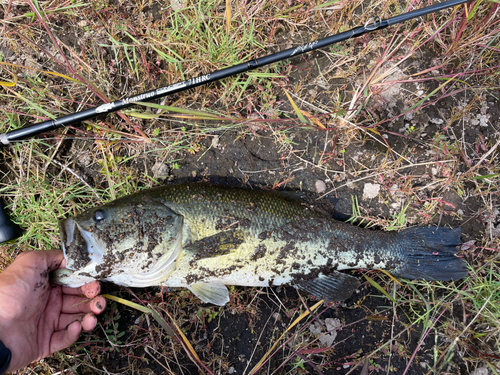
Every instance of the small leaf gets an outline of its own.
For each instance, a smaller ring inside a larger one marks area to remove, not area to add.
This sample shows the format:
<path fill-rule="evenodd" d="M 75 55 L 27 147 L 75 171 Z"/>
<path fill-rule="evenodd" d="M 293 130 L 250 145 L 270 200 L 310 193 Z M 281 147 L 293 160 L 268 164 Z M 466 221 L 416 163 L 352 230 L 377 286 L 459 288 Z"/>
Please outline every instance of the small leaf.
<path fill-rule="evenodd" d="M 367 128 L 367 130 L 372 132 L 380 136 L 382 135 L 377 131 L 376 130 L 371 128 Z"/>
<path fill-rule="evenodd" d="M 160 109 L 167 111 L 180 113 L 183 114 L 195 116 L 201 119 L 211 119 L 216 120 L 220 119 L 220 116 L 205 112 L 201 111 L 182 108 L 169 106 L 146 102 L 133 102 L 136 104 L 148 107 Z"/>
<path fill-rule="evenodd" d="M 14 87 L 17 83 L 17 76 L 14 74 L 10 72 L 8 72 L 12 75 L 14 82 L 12 82 L 0 81 L 0 86 L 10 87 Z"/>
<path fill-rule="evenodd" d="M 285 89 L 284 91 L 288 98 L 293 108 L 301 122 L 307 124 L 308 122 L 298 107 L 289 94 Z"/>
<path fill-rule="evenodd" d="M 325 2 L 327 3 L 320 4 L 314 7 L 313 10 L 317 10 L 327 7 L 340 1 L 341 0 L 332 0 L 334 1 Z"/>
<path fill-rule="evenodd" d="M 150 307 L 149 310 L 153 317 L 162 327 L 167 333 L 170 336 L 175 339 L 177 337 L 172 329 L 166 322 L 160 314 L 155 310 L 151 304 L 147 305 Z"/>
<path fill-rule="evenodd" d="M 498 174 L 493 174 L 478 176 L 470 178 L 473 180 L 482 179 L 492 178 L 500 176 L 500 173 L 496 173 Z"/>
<path fill-rule="evenodd" d="M 122 112 L 128 116 L 129 116 L 137 118 L 146 119 L 154 119 L 158 118 L 161 114 L 143 113 L 131 110 L 129 111 L 124 111 Z"/>
<path fill-rule="evenodd" d="M 299 109 L 301 113 L 320 128 L 324 130 L 326 130 L 326 128 L 318 119 L 308 112 L 303 110 L 301 110 Z"/>
<path fill-rule="evenodd" d="M 284 77 L 286 76 L 275 73 L 257 72 L 247 72 L 246 74 L 251 77 L 262 78 L 279 78 Z"/>

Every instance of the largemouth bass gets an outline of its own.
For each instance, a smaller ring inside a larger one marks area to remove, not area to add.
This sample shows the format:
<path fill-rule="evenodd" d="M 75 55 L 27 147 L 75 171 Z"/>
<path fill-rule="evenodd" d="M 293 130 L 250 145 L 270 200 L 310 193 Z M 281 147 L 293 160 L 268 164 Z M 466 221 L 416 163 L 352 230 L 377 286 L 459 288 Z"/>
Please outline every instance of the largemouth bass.
<path fill-rule="evenodd" d="M 332 219 L 308 207 L 299 200 L 277 193 L 199 184 L 189 184 L 158 187 L 127 196 L 60 222 L 60 231 L 67 268 L 58 271 L 54 281 L 67 286 L 77 287 L 94 280 L 103 280 L 130 287 L 163 286 L 188 288 L 204 302 L 224 306 L 229 300 L 227 285 L 254 286 L 266 287 L 285 284 L 291 284 L 317 297 L 331 301 L 339 301 L 348 298 L 360 284 L 357 278 L 339 271 L 353 268 L 382 269 L 397 277 L 432 280 L 457 280 L 467 276 L 466 263 L 455 254 L 460 243 L 460 229 L 425 227 L 407 229 L 397 233 L 365 229 Z"/>

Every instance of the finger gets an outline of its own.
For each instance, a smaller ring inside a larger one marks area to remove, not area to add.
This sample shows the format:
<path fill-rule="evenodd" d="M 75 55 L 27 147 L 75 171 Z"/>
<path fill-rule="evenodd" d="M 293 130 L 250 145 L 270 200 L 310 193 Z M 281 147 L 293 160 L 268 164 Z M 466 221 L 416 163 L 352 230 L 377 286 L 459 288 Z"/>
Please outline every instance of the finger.
<path fill-rule="evenodd" d="M 69 327 L 72 323 L 76 322 L 80 322 L 83 331 L 90 331 L 94 329 L 97 323 L 97 319 L 94 314 L 90 313 L 85 314 L 61 314 L 57 327 L 57 330 L 60 331 L 64 330 Z"/>
<path fill-rule="evenodd" d="M 93 298 L 100 294 L 101 290 L 101 283 L 97 281 L 83 285 L 81 288 L 84 295 L 89 298 Z"/>
<path fill-rule="evenodd" d="M 96 296 L 92 301 L 90 307 L 91 307 L 91 311 L 95 314 L 98 315 L 104 311 L 106 307 L 107 303 L 105 298 L 101 296 Z"/>
<path fill-rule="evenodd" d="M 82 325 L 80 321 L 75 321 L 68 325 L 65 329 L 58 331 L 54 332 L 51 337 L 50 346 L 50 354 L 53 354 L 54 352 L 62 350 L 74 344 L 77 340 L 80 335 L 82 329 Z"/>
<path fill-rule="evenodd" d="M 20 267 L 38 267 L 48 271 L 47 273 L 59 268 L 64 259 L 64 253 L 60 250 L 50 250 L 44 251 L 39 250 L 35 251 L 29 251 L 23 252 L 17 256 L 12 265 L 17 265 Z"/>
<path fill-rule="evenodd" d="M 97 323 L 97 318 L 91 313 L 84 315 L 82 322 L 81 321 L 82 329 L 85 331 L 90 331 L 94 329 Z"/>
<path fill-rule="evenodd" d="M 79 296 L 67 295 L 63 295 L 62 307 L 61 312 L 66 314 L 85 313 L 91 311 L 90 304 L 91 304 L 91 300 L 85 297 Z"/>
<path fill-rule="evenodd" d="M 48 250 L 46 251 L 35 251 L 35 253 L 39 256 L 43 256 L 45 259 L 48 269 L 49 272 L 53 271 L 61 267 L 61 265 L 64 259 L 64 255 L 62 251 L 60 250 Z"/>
<path fill-rule="evenodd" d="M 100 314 L 104 310 L 106 306 L 106 301 L 104 297 L 98 296 L 91 300 L 85 297 L 72 295 L 63 295 L 62 309 L 62 313 L 67 314 L 83 313 L 92 312 L 96 314 Z"/>
<path fill-rule="evenodd" d="M 76 322 L 80 322 L 81 323 L 85 314 L 83 313 L 79 313 L 81 314 L 61 314 L 55 331 L 59 331 L 66 330 L 72 323 Z"/>
<path fill-rule="evenodd" d="M 92 298 L 98 295 L 101 291 L 101 283 L 98 281 L 94 281 L 77 288 L 75 288 L 63 287 L 63 292 L 64 294 L 75 295 L 84 295 L 89 298 Z"/>

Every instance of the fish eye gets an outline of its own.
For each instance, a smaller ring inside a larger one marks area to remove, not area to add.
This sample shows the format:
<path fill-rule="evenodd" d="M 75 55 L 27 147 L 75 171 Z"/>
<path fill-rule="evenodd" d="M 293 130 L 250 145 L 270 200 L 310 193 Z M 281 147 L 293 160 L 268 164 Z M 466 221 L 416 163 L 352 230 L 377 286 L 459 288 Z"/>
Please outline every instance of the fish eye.
<path fill-rule="evenodd" d="M 97 224 L 103 223 L 106 218 L 106 214 L 105 211 L 101 210 L 96 210 L 93 215 L 93 219 Z"/>

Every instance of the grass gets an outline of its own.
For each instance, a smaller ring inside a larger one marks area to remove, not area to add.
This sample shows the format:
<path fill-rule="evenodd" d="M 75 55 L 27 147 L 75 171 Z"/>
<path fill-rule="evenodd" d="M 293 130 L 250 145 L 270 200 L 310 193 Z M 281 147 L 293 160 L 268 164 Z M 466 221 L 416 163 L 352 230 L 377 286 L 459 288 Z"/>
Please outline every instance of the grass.
<path fill-rule="evenodd" d="M 378 271 L 365 270 L 353 273 L 365 281 L 360 291 L 345 304 L 321 305 L 316 312 L 308 311 L 317 301 L 288 289 L 231 288 L 231 302 L 223 309 L 202 305 L 189 291 L 113 290 L 109 293 L 155 309 L 157 317 L 118 304 L 109 309 L 96 333 L 82 337 L 78 345 L 45 362 L 32 365 L 32 371 L 51 373 L 70 368 L 82 373 L 127 372 L 146 370 L 191 373 L 201 367 L 206 373 L 248 372 L 262 359 L 266 360 L 259 373 L 423 373 L 469 373 L 484 366 L 493 374 L 500 373 L 498 330 L 499 242 L 498 184 L 500 175 L 498 113 L 500 98 L 500 23 L 498 3 L 482 0 L 438 13 L 245 74 L 170 96 L 155 104 L 146 104 L 2 148 L 0 192 L 14 221 L 27 230 L 17 242 L 0 246 L 0 264 L 3 268 L 22 250 L 59 248 L 57 220 L 130 193 L 167 182 L 190 179 L 207 180 L 214 176 L 236 179 L 239 183 L 311 191 L 317 178 L 327 183 L 325 196 L 339 198 L 338 207 L 377 229 L 394 230 L 416 225 L 463 226 L 464 254 L 470 265 L 470 276 L 462 282 L 442 283 L 397 281 Z M 393 0 L 315 2 L 275 1 L 239 3 L 219 0 L 158 2 L 150 1 L 127 2 L 106 0 L 2 3 L 0 133 L 194 77 L 352 28 L 377 15 L 385 18 L 426 5 L 422 2 L 400 3 Z M 328 333 L 312 334 L 310 327 L 338 316 L 343 326 L 330 348 L 321 347 L 320 336 Z M 380 185 L 376 198 L 363 196 L 365 183 Z M 165 336 L 164 324 L 175 328 L 173 336 Z M 308 316 L 292 327 L 293 322 L 303 313 Z M 276 349 L 265 359 L 266 353 L 276 342 Z"/>

